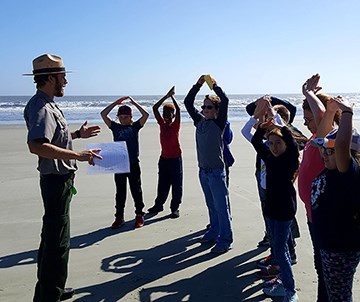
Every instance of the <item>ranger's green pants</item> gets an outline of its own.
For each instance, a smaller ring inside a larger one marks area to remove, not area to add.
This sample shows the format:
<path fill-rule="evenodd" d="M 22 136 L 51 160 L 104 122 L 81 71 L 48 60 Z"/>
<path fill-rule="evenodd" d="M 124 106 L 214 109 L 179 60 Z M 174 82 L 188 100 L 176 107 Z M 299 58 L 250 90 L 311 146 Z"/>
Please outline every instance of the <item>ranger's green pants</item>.
<path fill-rule="evenodd" d="M 68 263 L 70 243 L 70 220 L 69 213 L 70 203 L 72 196 L 72 190 L 74 178 L 74 173 L 64 175 L 57 175 L 53 174 L 40 176 L 40 186 L 44 207 L 44 211 L 42 231 L 37 263 L 38 267 L 37 276 L 38 280 L 35 289 L 34 302 L 56 302 L 60 301 L 60 297 L 64 290 L 68 272 Z"/>

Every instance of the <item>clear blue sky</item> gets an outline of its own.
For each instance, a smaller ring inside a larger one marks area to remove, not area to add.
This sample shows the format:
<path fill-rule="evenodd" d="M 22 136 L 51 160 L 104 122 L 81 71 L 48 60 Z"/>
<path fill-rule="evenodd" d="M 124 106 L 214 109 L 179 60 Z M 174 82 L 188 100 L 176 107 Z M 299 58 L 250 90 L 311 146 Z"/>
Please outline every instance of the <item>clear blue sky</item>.
<path fill-rule="evenodd" d="M 327 92 L 360 92 L 360 0 L 306 0 L 300 1 L 282 0 L 232 0 L 228 1 L 178 0 L 69 0 L 49 1 L 27 0 L 2 0 L 0 15 L 0 95 L 32 95 L 36 89 L 31 78 L 20 75 L 32 71 L 32 59 L 44 53 L 52 53 L 63 57 L 66 68 L 76 72 L 68 75 L 69 84 L 64 92 L 68 95 L 90 95 L 163 94 L 173 85 L 177 86 L 176 94 L 185 94 L 202 73 L 210 73 L 229 94 L 265 93 L 300 93 L 302 84 L 309 75 L 318 72 L 322 77 L 322 85 Z"/>

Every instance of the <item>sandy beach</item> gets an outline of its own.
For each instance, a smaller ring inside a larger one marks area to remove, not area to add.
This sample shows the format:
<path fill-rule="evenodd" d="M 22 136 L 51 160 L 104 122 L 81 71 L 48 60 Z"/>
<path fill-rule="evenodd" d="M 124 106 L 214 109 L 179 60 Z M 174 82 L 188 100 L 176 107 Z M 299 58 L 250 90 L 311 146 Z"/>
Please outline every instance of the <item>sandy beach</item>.
<path fill-rule="evenodd" d="M 263 248 L 257 248 L 257 244 L 262 238 L 264 229 L 254 174 L 255 153 L 252 147 L 239 133 L 244 122 L 232 122 L 235 137 L 231 147 L 236 160 L 230 175 L 230 192 L 234 237 L 233 248 L 227 254 L 216 256 L 210 254 L 211 246 L 198 243 L 198 239 L 203 233 L 208 221 L 208 215 L 198 177 L 193 124 L 183 122 L 181 130 L 184 170 L 184 194 L 179 219 L 169 219 L 169 200 L 165 205 L 165 210 L 154 217 L 146 217 L 145 227 L 134 230 L 134 208 L 132 198 L 128 193 L 125 217 L 127 224 L 117 231 L 109 229 L 114 217 L 114 184 L 113 175 L 86 175 L 87 163 L 80 163 L 75 185 L 79 193 L 72 199 L 71 214 L 71 248 L 67 286 L 76 288 L 76 294 L 71 301 L 123 301 L 160 302 L 193 301 L 197 302 L 240 301 L 282 301 L 265 297 L 262 293 L 262 281 L 256 277 L 256 260 L 267 255 L 268 251 Z M 39 189 L 39 178 L 36 168 L 37 158 L 27 151 L 25 126 L 0 126 L 1 151 L 0 164 L 2 171 L 0 178 L 1 201 L 0 224 L 1 251 L 0 256 L 0 301 L 31 301 L 36 280 L 36 255 L 41 227 L 42 205 Z M 300 301 L 315 301 L 317 284 L 312 255 L 312 249 L 307 228 L 304 207 L 299 198 L 297 216 L 301 233 L 296 249 L 298 262 L 293 268 Z M 152 205 L 156 196 L 157 176 L 157 163 L 160 152 L 158 125 L 148 123 L 140 132 L 140 154 L 144 200 L 147 209 Z M 94 139 L 74 141 L 74 149 L 84 149 L 87 143 L 112 142 L 111 132 L 102 124 L 102 133 Z M 354 281 L 354 301 L 360 301 L 359 272 Z M 298 122 L 294 122 L 306 135 L 310 133 Z M 77 129 L 79 125 L 71 125 L 71 129 Z"/>

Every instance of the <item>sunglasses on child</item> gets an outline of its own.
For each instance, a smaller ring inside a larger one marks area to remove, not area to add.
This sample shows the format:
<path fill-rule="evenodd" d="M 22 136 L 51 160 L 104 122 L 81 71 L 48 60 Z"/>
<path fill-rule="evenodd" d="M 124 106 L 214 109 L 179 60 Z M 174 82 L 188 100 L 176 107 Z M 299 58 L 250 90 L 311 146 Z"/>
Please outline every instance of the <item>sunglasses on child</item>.
<path fill-rule="evenodd" d="M 320 147 L 320 151 L 322 155 L 325 155 L 330 156 L 334 154 L 335 153 L 335 149 L 331 148 L 326 148 L 322 147 L 321 149 Z"/>
<path fill-rule="evenodd" d="M 204 105 L 200 107 L 204 110 L 205 109 L 206 109 L 210 110 L 214 108 L 214 106 L 210 105 Z"/>

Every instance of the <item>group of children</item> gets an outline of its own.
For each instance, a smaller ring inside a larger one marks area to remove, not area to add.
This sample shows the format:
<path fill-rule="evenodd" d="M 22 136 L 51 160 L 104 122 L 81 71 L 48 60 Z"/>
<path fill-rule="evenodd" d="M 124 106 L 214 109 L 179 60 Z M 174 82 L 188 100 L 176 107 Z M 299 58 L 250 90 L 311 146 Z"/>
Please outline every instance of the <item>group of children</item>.
<path fill-rule="evenodd" d="M 304 122 L 312 135 L 309 140 L 298 130 L 291 125 L 296 109 L 292 104 L 267 95 L 248 105 L 247 112 L 252 116 L 241 132 L 253 146 L 257 154 L 256 176 L 266 231 L 266 235 L 259 245 L 270 244 L 271 256 L 258 262 L 263 269 L 259 276 L 270 277 L 270 269 L 276 268 L 277 277 L 269 281 L 263 290 L 266 295 L 284 297 L 284 301 L 298 301 L 291 264 L 296 263 L 294 238 L 299 236 L 295 217 L 297 207 L 295 183 L 297 178 L 299 196 L 305 205 L 310 233 L 314 251 L 314 262 L 318 277 L 318 301 L 352 301 L 352 287 L 353 279 L 360 256 L 360 203 L 357 192 L 357 185 L 359 181 L 360 137 L 352 126 L 353 107 L 340 97 L 333 97 L 318 93 L 320 76 L 316 74 L 308 79 L 303 86 L 304 101 L 303 106 Z M 234 161 L 226 145 L 225 134 L 228 126 L 227 117 L 229 99 L 214 79 L 201 75 L 184 99 L 184 104 L 196 128 L 196 146 L 200 181 L 209 215 L 210 223 L 200 242 L 215 244 L 210 252 L 219 254 L 227 252 L 231 247 L 233 241 L 228 184 L 228 168 Z M 113 133 L 114 141 L 126 141 L 130 162 L 130 174 L 115 174 L 116 192 L 116 214 L 112 228 L 120 228 L 124 223 L 124 211 L 126 195 L 126 179 L 128 178 L 136 209 L 135 228 L 141 227 L 144 223 L 144 206 L 141 187 L 139 156 L 138 133 L 145 123 L 149 115 L 132 97 L 123 97 L 106 107 L 101 113 L 103 120 Z M 174 87 L 169 92 L 153 106 L 153 111 L 160 128 L 161 153 L 158 165 L 159 173 L 157 195 L 154 205 L 148 209 L 149 213 L 160 213 L 172 187 L 171 218 L 178 218 L 182 194 L 182 160 L 179 140 L 180 118 L 180 109 L 174 97 Z M 206 95 L 200 110 L 194 107 L 195 98 L 205 81 L 210 81 L 216 96 Z M 131 107 L 121 104 L 127 99 L 141 112 L 141 118 L 133 123 Z M 111 120 L 109 113 L 117 104 L 119 123 Z M 169 97 L 173 102 L 164 104 L 162 117 L 159 112 L 160 107 Z M 301 163 L 299 157 L 301 149 L 303 153 Z M 256 133 L 251 134 L 252 127 Z"/>
<path fill-rule="evenodd" d="M 128 179 L 131 193 L 134 200 L 135 208 L 135 228 L 141 228 L 144 224 L 144 206 L 141 184 L 141 173 L 139 161 L 139 139 L 138 134 L 140 130 L 144 125 L 149 117 L 149 113 L 130 96 L 126 96 L 119 99 L 106 107 L 101 113 L 101 117 L 112 132 L 114 141 L 125 141 L 127 146 L 130 164 L 130 173 L 114 174 L 116 188 L 115 203 L 115 219 L 111 227 L 116 230 L 125 224 L 124 215 L 127 188 L 126 184 Z M 172 87 L 168 93 L 153 106 L 153 111 L 156 119 L 160 127 L 160 139 L 162 150 L 158 165 L 159 169 L 159 177 L 157 195 L 154 206 L 148 210 L 151 213 L 157 213 L 163 211 L 163 207 L 172 186 L 171 214 L 170 218 L 179 218 L 179 208 L 182 197 L 182 159 L 179 139 L 180 121 L 180 109 L 174 97 L 174 87 Z M 126 99 L 139 110 L 141 116 L 137 121 L 133 122 L 132 117 L 132 109 L 127 105 L 121 105 Z M 109 114 L 119 104 L 117 116 L 119 122 L 112 120 Z M 159 108 L 164 101 L 170 97 L 173 103 L 165 104 L 163 108 L 163 115 L 161 116 L 159 112 Z"/>

